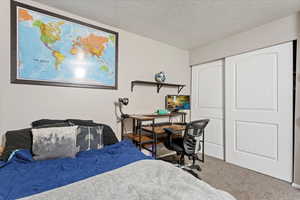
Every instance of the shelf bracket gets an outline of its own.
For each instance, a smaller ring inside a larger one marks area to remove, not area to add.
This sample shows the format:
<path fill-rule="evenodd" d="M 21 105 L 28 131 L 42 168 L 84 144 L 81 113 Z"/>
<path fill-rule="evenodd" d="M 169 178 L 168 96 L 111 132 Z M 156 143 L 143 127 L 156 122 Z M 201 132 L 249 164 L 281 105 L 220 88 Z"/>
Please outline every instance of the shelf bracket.
<path fill-rule="evenodd" d="M 157 93 L 159 93 L 161 88 L 162 88 L 163 85 L 161 84 L 157 84 Z"/>
<path fill-rule="evenodd" d="M 131 83 L 131 92 L 133 92 L 134 84 L 135 83 Z"/>
<path fill-rule="evenodd" d="M 185 86 L 178 86 L 178 95 L 184 87 Z"/>

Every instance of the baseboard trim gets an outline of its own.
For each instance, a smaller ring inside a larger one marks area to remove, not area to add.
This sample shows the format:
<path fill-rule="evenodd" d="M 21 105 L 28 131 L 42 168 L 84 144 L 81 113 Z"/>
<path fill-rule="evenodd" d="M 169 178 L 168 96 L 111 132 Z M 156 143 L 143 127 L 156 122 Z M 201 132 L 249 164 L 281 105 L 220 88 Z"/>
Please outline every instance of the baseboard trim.
<path fill-rule="evenodd" d="M 299 189 L 300 191 L 300 185 L 296 184 L 297 183 L 292 183 L 292 187 L 296 189 Z"/>

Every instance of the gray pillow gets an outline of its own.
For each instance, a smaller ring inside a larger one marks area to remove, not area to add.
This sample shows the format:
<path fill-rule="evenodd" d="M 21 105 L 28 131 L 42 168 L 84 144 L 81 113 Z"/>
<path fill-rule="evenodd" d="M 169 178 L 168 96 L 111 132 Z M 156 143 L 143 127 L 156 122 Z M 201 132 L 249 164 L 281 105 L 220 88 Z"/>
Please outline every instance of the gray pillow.
<path fill-rule="evenodd" d="M 63 158 L 67 157 L 74 158 L 79 149 L 76 146 L 77 126 L 72 126 L 68 127 L 58 127 L 50 128 L 32 129 L 33 141 L 33 145 L 32 150 L 35 160 L 43 160 L 50 159 Z"/>
<path fill-rule="evenodd" d="M 103 148 L 104 144 L 103 143 L 103 126 L 79 126 L 78 131 L 78 133 L 76 143 L 77 147 L 81 150 L 79 151 L 86 151 L 92 149 L 98 149 Z"/>

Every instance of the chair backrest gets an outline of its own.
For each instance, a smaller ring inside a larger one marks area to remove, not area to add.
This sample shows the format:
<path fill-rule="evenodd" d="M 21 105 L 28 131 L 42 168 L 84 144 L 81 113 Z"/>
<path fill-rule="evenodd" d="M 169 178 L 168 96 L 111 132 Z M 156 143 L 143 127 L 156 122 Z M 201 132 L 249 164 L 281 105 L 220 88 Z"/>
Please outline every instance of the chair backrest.
<path fill-rule="evenodd" d="M 208 123 L 209 123 L 209 119 L 205 119 L 201 120 L 193 121 L 187 124 L 186 129 L 184 135 L 183 142 L 185 153 L 189 155 L 195 154 L 201 151 L 201 140 L 205 139 L 204 138 L 204 130 Z"/>

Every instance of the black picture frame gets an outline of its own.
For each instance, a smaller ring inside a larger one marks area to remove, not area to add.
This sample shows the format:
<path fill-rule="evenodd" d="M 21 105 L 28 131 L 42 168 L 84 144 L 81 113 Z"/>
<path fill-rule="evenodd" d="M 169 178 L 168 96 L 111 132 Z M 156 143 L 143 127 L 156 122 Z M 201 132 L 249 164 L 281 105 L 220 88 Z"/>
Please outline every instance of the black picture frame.
<path fill-rule="evenodd" d="M 111 30 L 100 27 L 75 19 L 58 14 L 39 8 L 29 5 L 14 1 L 11 1 L 11 84 L 24 84 L 37 85 L 46 86 L 69 87 L 86 88 L 103 89 L 107 89 L 118 90 L 118 47 L 119 33 Z M 18 41 L 17 26 L 18 25 L 17 20 L 17 8 L 20 7 L 34 11 L 53 17 L 60 18 L 63 20 L 82 25 L 88 27 L 115 35 L 115 75 L 115 86 L 110 86 L 94 84 L 85 84 L 79 83 L 61 82 L 44 81 L 34 80 L 28 80 L 18 79 L 17 72 L 18 74 L 17 63 L 17 51 L 18 46 L 17 41 Z"/>

